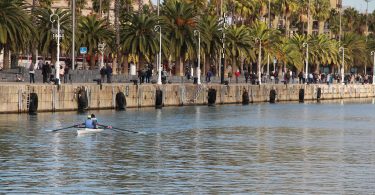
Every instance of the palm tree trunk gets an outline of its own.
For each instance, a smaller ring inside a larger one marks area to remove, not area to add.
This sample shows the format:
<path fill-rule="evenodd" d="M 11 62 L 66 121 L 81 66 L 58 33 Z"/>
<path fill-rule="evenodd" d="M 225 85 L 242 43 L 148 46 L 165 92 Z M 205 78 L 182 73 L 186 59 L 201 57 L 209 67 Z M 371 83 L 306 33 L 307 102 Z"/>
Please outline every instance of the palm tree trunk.
<path fill-rule="evenodd" d="M 278 27 L 279 21 L 279 17 L 280 18 L 277 14 L 272 22 L 273 29 L 277 29 Z"/>
<path fill-rule="evenodd" d="M 183 56 L 180 56 L 180 54 L 177 58 L 175 66 L 176 66 L 175 70 L 176 72 L 175 71 L 176 76 L 184 76 L 183 73 Z"/>
<path fill-rule="evenodd" d="M 238 67 L 237 66 L 236 60 L 237 62 L 237 60 L 235 56 L 233 56 L 232 59 L 232 70 L 231 71 L 233 76 L 236 71 Z"/>
<path fill-rule="evenodd" d="M 318 32 L 319 34 L 323 34 L 324 32 L 324 25 L 325 21 L 319 21 L 318 24 L 319 22 L 319 27 Z"/>
<path fill-rule="evenodd" d="M 123 57 L 124 58 L 123 61 L 123 71 L 122 71 L 124 75 L 128 75 L 129 73 L 129 67 L 128 58 L 128 54 L 125 53 Z"/>
<path fill-rule="evenodd" d="M 290 32 L 290 22 L 288 17 L 285 17 L 285 32 L 287 37 L 291 36 L 290 35 L 289 30 Z"/>
<path fill-rule="evenodd" d="M 308 27 L 307 31 L 308 35 L 311 35 L 312 34 L 313 24 L 313 19 L 311 15 L 310 14 L 308 21 L 309 25 L 308 23 Z"/>
<path fill-rule="evenodd" d="M 14 69 L 18 67 L 18 63 L 19 55 L 18 53 L 12 52 L 11 55 L 11 68 Z"/>
<path fill-rule="evenodd" d="M 4 50 L 3 61 L 3 69 L 10 69 L 10 62 L 9 58 L 10 50 L 9 44 L 5 44 Z"/>
<path fill-rule="evenodd" d="M 137 71 L 140 70 L 142 70 L 145 66 L 145 58 L 143 54 L 140 54 L 139 57 L 139 66 Z"/>
<path fill-rule="evenodd" d="M 318 63 L 315 67 L 315 72 L 319 73 L 320 71 L 320 65 Z"/>
<path fill-rule="evenodd" d="M 206 74 L 210 68 L 210 64 L 211 64 L 210 58 L 208 54 L 205 54 L 204 57 L 204 67 L 202 71 L 204 72 L 201 74 L 205 75 L 206 75 Z"/>
<path fill-rule="evenodd" d="M 119 22 L 120 4 L 120 0 L 115 0 L 115 21 L 116 39 L 116 55 L 114 60 L 113 61 L 113 73 L 116 74 L 117 74 L 117 70 L 118 60 L 121 59 L 121 54 L 119 49 L 120 45 L 120 35 Z"/>
<path fill-rule="evenodd" d="M 90 69 L 94 69 L 95 63 L 95 55 L 91 53 L 90 54 Z"/>
<path fill-rule="evenodd" d="M 31 49 L 32 59 L 32 63 L 36 63 L 37 58 L 36 53 L 37 53 L 36 49 L 36 45 L 37 43 L 33 41 L 31 41 Z M 32 16 L 33 22 L 33 23 L 36 27 L 36 18 L 35 18 L 33 13 L 34 13 L 36 2 L 36 0 L 33 0 L 32 5 L 32 12 L 33 18 Z"/>

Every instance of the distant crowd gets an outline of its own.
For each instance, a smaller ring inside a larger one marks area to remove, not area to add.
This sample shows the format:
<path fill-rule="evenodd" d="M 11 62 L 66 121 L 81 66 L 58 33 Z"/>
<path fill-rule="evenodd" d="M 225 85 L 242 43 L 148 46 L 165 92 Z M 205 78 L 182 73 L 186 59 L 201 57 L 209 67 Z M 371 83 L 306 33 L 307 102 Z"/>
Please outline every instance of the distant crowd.
<path fill-rule="evenodd" d="M 301 71 L 297 73 L 296 71 L 288 70 L 281 73 L 277 71 L 272 71 L 269 76 L 265 73 L 261 74 L 261 83 L 278 84 L 278 83 L 289 84 L 320 84 L 324 83 L 329 84 L 337 83 L 354 84 L 363 84 L 372 83 L 373 79 L 372 75 L 355 73 L 349 73 L 344 75 L 344 81 L 339 73 L 316 73 L 311 72 L 306 76 L 305 72 Z M 41 72 L 43 79 L 43 83 L 56 83 L 55 71 L 55 67 L 47 62 L 40 60 L 37 64 L 31 63 L 28 68 L 30 83 L 35 83 L 35 74 L 37 69 L 41 70 Z M 243 82 L 253 84 L 259 84 L 259 79 L 257 74 L 253 72 L 250 72 L 245 69 L 241 71 L 237 69 L 233 74 L 232 71 L 228 71 L 225 80 L 229 83 L 235 82 L 236 83 Z M 131 79 L 131 81 L 136 81 L 140 83 L 151 83 L 157 74 L 152 64 L 148 64 L 143 68 L 137 71 L 136 78 Z M 100 68 L 100 82 L 112 83 L 113 68 L 109 64 Z M 65 83 L 72 82 L 71 73 L 71 69 L 69 65 L 62 65 L 59 70 L 60 82 Z M 204 74 L 206 83 L 210 83 L 216 74 L 215 69 L 210 69 Z M 167 82 L 168 72 L 164 69 L 161 73 L 162 84 Z M 195 79 L 189 70 L 186 70 L 185 76 L 188 80 Z M 21 74 L 16 74 L 16 81 L 24 81 Z M 135 63 L 130 62 L 131 65 Z"/>

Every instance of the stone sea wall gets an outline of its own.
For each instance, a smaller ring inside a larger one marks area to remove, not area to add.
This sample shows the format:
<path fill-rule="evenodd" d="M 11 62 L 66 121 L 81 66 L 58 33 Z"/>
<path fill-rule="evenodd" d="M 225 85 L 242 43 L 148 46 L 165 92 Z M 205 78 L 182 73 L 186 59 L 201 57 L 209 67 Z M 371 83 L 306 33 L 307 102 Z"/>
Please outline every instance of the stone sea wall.
<path fill-rule="evenodd" d="M 31 85 L 14 83 L 0 84 L 0 113 L 16 113 L 31 112 L 53 111 L 76 110 L 80 107 L 84 109 L 112 109 L 124 107 L 152 107 L 156 105 L 165 106 L 201 105 L 214 104 L 227 104 L 242 103 L 248 101 L 253 103 L 257 102 L 318 100 L 357 98 L 364 98 L 375 97 L 375 85 L 322 85 L 263 85 L 233 84 L 226 85 L 212 84 L 195 85 L 193 84 L 177 84 L 155 85 L 149 84 L 143 85 L 134 85 L 129 83 L 123 84 L 105 84 L 101 85 L 91 84 L 65 84 L 60 86 L 52 85 L 35 84 Z M 157 96 L 157 90 L 162 91 Z M 122 99 L 116 96 L 122 96 Z"/>

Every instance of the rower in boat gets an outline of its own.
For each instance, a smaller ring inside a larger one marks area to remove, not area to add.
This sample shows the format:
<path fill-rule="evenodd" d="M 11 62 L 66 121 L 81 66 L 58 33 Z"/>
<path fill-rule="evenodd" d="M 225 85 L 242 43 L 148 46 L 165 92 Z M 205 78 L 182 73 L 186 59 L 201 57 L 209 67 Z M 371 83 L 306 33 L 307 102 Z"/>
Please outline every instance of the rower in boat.
<path fill-rule="evenodd" d="M 87 118 L 83 124 L 78 126 L 79 127 L 81 127 L 93 129 L 97 129 L 101 127 L 103 127 L 107 129 L 111 129 L 113 127 L 111 126 L 103 125 L 99 124 L 97 119 L 95 115 L 96 114 L 90 114 L 92 115 L 88 115 Z"/>
<path fill-rule="evenodd" d="M 82 125 L 85 125 L 85 128 L 95 129 L 95 127 L 93 123 L 92 116 L 90 115 L 88 115 L 86 121 L 85 119 L 85 123 Z"/>
<path fill-rule="evenodd" d="M 95 129 L 97 129 L 98 124 L 99 126 L 96 116 L 93 114 L 91 114 L 91 118 L 93 127 Z"/>

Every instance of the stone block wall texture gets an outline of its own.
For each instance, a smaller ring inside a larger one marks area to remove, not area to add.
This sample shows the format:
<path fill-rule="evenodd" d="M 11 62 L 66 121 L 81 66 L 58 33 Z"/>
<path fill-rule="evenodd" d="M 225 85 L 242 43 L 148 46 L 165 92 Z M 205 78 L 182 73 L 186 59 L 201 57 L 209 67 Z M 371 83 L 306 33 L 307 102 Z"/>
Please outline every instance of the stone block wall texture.
<path fill-rule="evenodd" d="M 126 98 L 126 107 L 130 108 L 135 107 L 151 107 L 155 106 L 156 95 L 156 90 L 162 90 L 163 94 L 163 106 L 207 105 L 208 101 L 208 89 L 216 89 L 216 104 L 229 104 L 242 103 L 242 96 L 245 91 L 248 92 L 250 102 L 269 102 L 271 89 L 276 91 L 276 101 L 299 101 L 299 89 L 305 89 L 304 100 L 317 100 L 319 87 L 321 92 L 320 100 L 336 99 L 365 98 L 375 97 L 375 85 L 323 85 L 261 85 L 235 84 L 228 85 L 212 84 L 195 85 L 193 84 L 177 84 L 155 85 L 151 84 L 139 85 L 135 85 L 128 83 L 95 85 L 97 84 L 64 84 L 60 86 L 52 85 L 35 84 L 31 85 L 25 84 L 16 84 L 8 83 L 0 85 L 0 113 L 17 113 L 28 112 L 30 92 L 38 94 L 38 112 L 47 111 L 54 111 L 77 110 L 78 106 L 78 91 L 82 89 L 85 90 L 88 100 L 88 109 L 114 109 L 116 106 L 116 94 L 120 92 L 124 93 Z"/>

